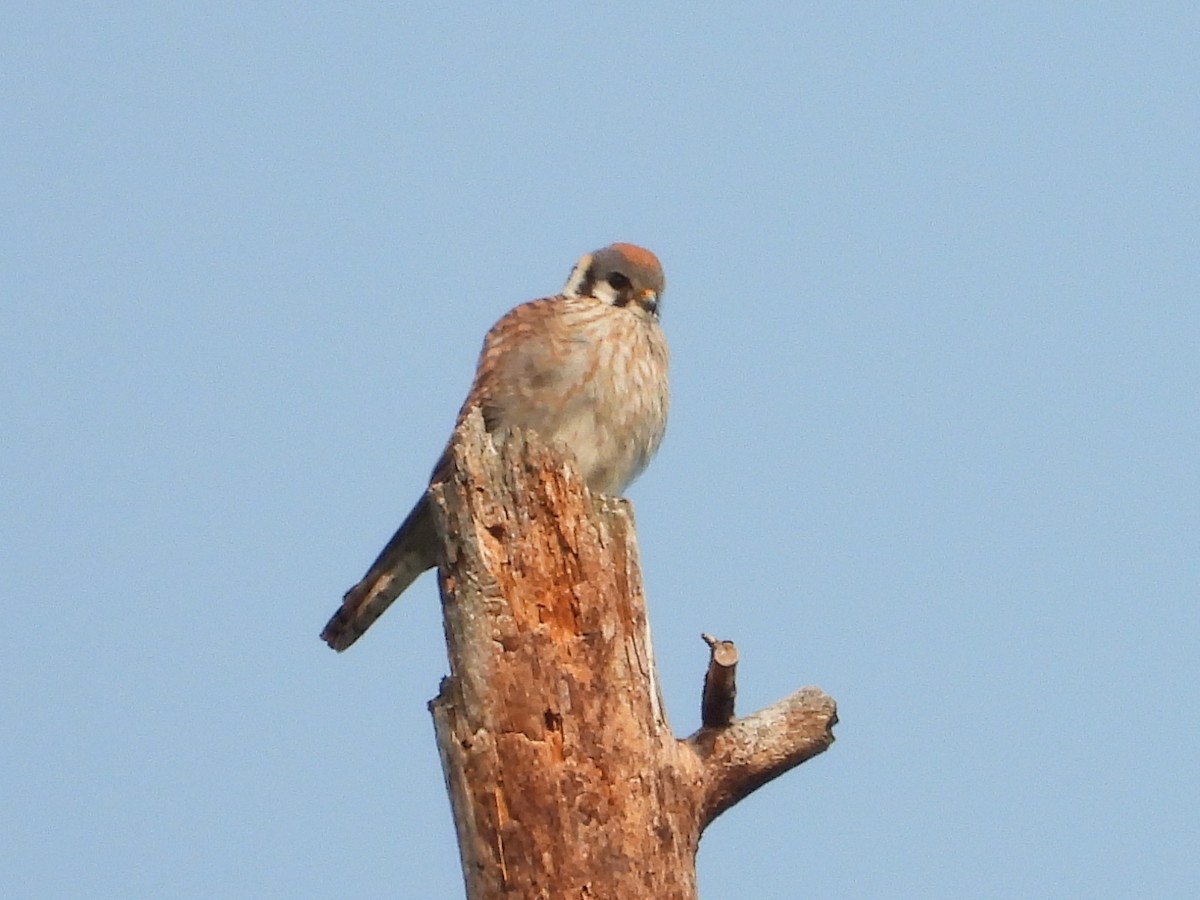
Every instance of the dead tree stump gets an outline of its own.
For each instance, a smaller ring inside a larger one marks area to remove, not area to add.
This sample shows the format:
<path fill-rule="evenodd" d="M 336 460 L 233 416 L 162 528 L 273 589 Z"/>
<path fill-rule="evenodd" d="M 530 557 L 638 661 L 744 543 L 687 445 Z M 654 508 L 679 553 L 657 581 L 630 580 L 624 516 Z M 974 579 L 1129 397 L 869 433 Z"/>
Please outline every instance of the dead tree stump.
<path fill-rule="evenodd" d="M 652 898 L 659 900 L 695 900 L 695 856 L 701 832 L 717 815 L 769 780 L 831 746 L 836 713 L 833 699 L 809 687 L 745 719 L 732 719 L 736 650 L 731 643 L 709 639 L 712 655 L 703 695 L 704 725 L 682 741 L 672 735 L 657 684 L 630 505 L 622 499 L 592 498 L 571 463 L 529 435 L 511 434 L 494 443 L 474 412 L 456 435 L 453 472 L 432 491 L 433 507 L 445 548 L 440 570 L 450 674 L 430 705 L 456 825 L 469 900 L 501 898 Z"/>

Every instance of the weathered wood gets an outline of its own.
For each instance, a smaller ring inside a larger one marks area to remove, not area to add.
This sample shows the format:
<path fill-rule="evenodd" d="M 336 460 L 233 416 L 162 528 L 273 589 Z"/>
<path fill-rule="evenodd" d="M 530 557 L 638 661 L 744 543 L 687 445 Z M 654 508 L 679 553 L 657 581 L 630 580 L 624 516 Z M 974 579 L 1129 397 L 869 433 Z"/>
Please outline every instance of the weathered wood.
<path fill-rule="evenodd" d="M 721 813 L 766 783 L 827 749 L 833 742 L 832 728 L 837 722 L 836 703 L 818 688 L 807 687 L 768 707 L 721 729 L 703 728 L 681 743 L 692 753 L 701 772 L 701 785 L 696 795 L 696 812 L 702 830 Z"/>
<path fill-rule="evenodd" d="M 494 445 L 474 413 L 457 433 L 451 476 L 432 490 L 434 515 L 445 546 L 440 568 L 450 672 L 431 708 L 456 824 L 468 898 L 652 898 L 690 900 L 696 896 L 694 858 L 701 831 L 717 814 L 772 777 L 826 748 L 832 742 L 833 701 L 810 688 L 754 716 L 677 741 L 670 730 L 657 683 L 630 507 L 623 499 L 591 498 L 572 464 L 531 436 L 507 434 Z"/>
<path fill-rule="evenodd" d="M 738 658 L 736 646 L 731 641 L 720 641 L 706 633 L 700 636 L 710 647 L 710 662 L 705 676 L 701 704 L 701 722 L 704 727 L 723 727 L 730 724 L 734 716 L 736 692 L 736 669 Z"/>

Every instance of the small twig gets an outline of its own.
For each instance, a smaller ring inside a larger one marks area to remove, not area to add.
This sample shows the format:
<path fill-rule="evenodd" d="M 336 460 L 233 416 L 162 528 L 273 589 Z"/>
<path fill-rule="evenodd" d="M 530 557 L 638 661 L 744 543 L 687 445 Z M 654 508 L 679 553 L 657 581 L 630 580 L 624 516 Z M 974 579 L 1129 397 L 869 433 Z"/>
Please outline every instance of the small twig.
<path fill-rule="evenodd" d="M 720 641 L 706 633 L 700 636 L 709 646 L 711 651 L 710 660 L 704 681 L 701 710 L 703 728 L 725 728 L 733 721 L 736 692 L 736 668 L 738 660 L 738 651 L 732 641 Z"/>

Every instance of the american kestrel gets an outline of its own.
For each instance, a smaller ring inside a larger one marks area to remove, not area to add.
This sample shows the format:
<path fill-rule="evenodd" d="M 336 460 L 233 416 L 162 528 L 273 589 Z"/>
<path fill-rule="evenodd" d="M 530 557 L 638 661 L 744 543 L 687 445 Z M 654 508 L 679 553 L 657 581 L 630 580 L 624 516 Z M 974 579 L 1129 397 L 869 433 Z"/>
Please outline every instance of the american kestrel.
<path fill-rule="evenodd" d="M 575 457 L 581 474 L 592 493 L 618 495 L 642 472 L 662 441 L 668 412 L 668 348 L 658 319 L 665 278 L 656 255 L 633 244 L 618 243 L 581 257 L 559 295 L 520 304 L 500 319 L 486 335 L 471 388 L 458 416 L 459 424 L 473 407 L 480 407 L 488 432 L 514 426 L 536 432 L 543 440 L 565 446 Z M 438 542 L 427 493 L 422 496 L 360 582 L 350 589 L 320 636 L 339 653 L 351 645 L 421 573 L 437 564 Z M 431 484 L 445 476 L 451 453 L 449 444 L 432 472 Z"/>

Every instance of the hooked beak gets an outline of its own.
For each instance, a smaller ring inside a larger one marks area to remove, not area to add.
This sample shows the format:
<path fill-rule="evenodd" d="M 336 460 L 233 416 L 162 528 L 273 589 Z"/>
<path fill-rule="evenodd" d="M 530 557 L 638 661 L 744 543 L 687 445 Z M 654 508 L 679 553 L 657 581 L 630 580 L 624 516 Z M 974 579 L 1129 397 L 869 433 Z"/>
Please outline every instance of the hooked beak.
<path fill-rule="evenodd" d="M 638 297 L 637 301 L 640 306 L 648 312 L 652 314 L 657 314 L 659 303 L 658 293 L 651 289 L 645 289 Z"/>

